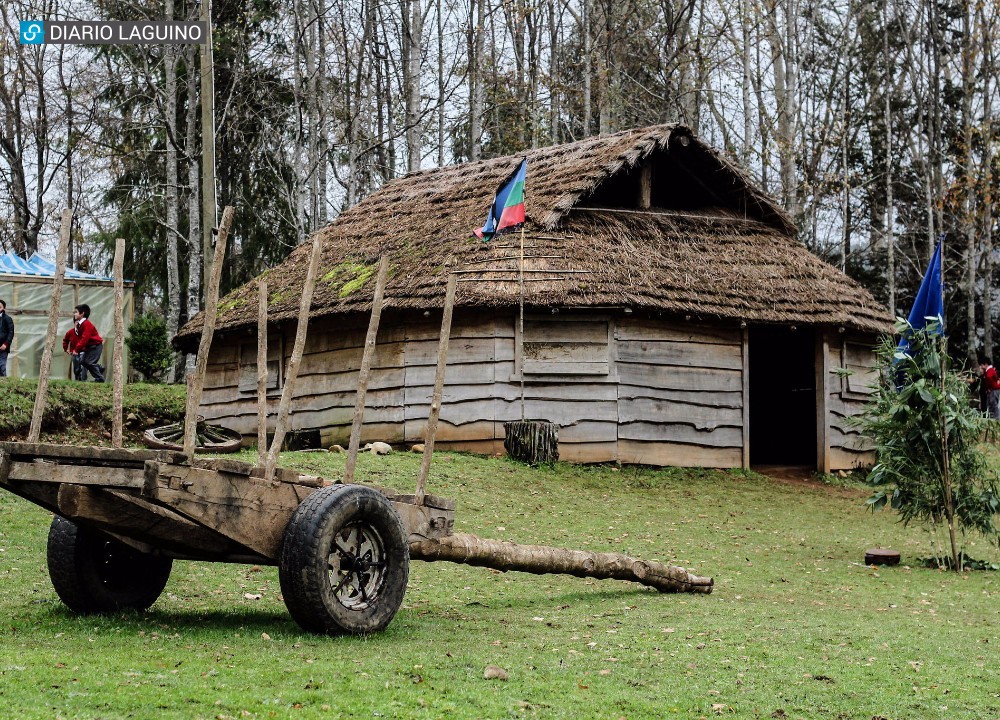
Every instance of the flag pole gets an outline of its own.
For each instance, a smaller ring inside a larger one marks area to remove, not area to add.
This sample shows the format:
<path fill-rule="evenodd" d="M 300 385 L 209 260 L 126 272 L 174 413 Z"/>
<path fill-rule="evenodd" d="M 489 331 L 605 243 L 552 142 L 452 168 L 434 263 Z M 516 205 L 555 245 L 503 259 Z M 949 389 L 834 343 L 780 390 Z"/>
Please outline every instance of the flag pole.
<path fill-rule="evenodd" d="M 952 560 L 955 572 L 961 572 L 960 561 L 957 546 L 954 517 L 955 516 L 952 484 L 950 470 L 950 452 L 948 438 L 948 430 L 943 406 L 939 404 L 939 423 L 941 435 L 942 463 L 942 478 L 945 492 L 946 514 Z M 946 381 L 948 342 L 945 332 L 944 307 L 945 290 L 944 285 L 944 250 L 945 234 L 941 233 L 939 240 L 939 277 L 941 301 L 940 362 L 940 390 L 943 404 L 946 394 Z"/>
<path fill-rule="evenodd" d="M 519 327 L 521 360 L 520 377 L 520 398 L 521 422 L 525 421 L 525 392 L 524 379 L 525 371 L 524 342 L 524 302 L 525 296 L 524 273 L 524 240 L 525 234 L 523 222 L 520 231 L 519 279 Z"/>

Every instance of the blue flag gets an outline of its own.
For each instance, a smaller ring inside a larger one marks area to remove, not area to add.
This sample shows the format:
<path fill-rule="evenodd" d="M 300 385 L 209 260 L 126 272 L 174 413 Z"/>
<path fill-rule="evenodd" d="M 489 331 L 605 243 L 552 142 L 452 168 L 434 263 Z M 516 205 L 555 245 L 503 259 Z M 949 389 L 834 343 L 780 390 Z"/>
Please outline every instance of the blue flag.
<path fill-rule="evenodd" d="M 927 325 L 928 319 L 937 321 L 936 333 L 943 333 L 943 316 L 944 312 L 942 290 L 942 266 L 941 255 L 942 243 L 939 242 L 932 256 L 926 273 L 921 284 L 908 317 L 909 325 L 915 329 L 921 329 Z M 907 352 L 910 346 L 905 334 L 901 339 L 897 348 L 899 352 Z"/>

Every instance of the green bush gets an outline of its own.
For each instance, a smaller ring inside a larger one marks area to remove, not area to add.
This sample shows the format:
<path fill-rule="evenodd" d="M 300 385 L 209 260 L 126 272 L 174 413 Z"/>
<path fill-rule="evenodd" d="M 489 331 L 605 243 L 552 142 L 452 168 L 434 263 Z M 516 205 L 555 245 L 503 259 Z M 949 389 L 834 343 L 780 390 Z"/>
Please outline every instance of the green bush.
<path fill-rule="evenodd" d="M 894 338 L 884 337 L 877 352 L 882 373 L 874 395 L 858 422 L 865 435 L 874 442 L 877 461 L 867 480 L 876 488 L 868 503 L 873 511 L 888 505 L 899 512 L 903 524 L 914 522 L 928 524 L 932 530 L 943 527 L 949 532 L 950 556 L 942 563 L 959 570 L 964 566 L 962 544 L 969 534 L 980 534 L 1000 546 L 1000 534 L 993 520 L 1000 509 L 997 474 L 990 470 L 979 444 L 989 431 L 989 421 L 971 405 L 968 382 L 952 369 L 944 338 L 936 322 L 923 329 L 915 329 L 902 320 L 896 330 L 909 340 L 909 348 L 904 352 L 898 349 Z"/>
<path fill-rule="evenodd" d="M 165 322 L 159 318 L 148 314 L 137 317 L 130 326 L 128 335 L 125 341 L 129 349 L 131 366 L 150 382 L 159 382 L 173 361 L 173 352 L 169 343 Z"/>

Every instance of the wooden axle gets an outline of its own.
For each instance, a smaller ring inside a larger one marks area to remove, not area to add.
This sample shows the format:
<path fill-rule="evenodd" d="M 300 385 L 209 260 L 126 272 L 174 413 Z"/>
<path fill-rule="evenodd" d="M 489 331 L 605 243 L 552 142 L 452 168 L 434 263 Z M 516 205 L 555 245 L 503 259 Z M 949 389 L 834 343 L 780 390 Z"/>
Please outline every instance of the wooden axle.
<path fill-rule="evenodd" d="M 503 571 L 519 571 L 537 574 L 568 574 L 573 576 L 632 581 L 655 588 L 662 592 L 680 592 L 711 593 L 714 583 L 713 578 L 697 576 L 680 567 L 636 559 L 620 553 L 602 553 L 533 545 L 520 545 L 516 543 L 485 539 L 469 534 L 453 534 L 449 536 L 410 543 L 410 558 L 429 561 L 446 561 L 490 568 Z"/>

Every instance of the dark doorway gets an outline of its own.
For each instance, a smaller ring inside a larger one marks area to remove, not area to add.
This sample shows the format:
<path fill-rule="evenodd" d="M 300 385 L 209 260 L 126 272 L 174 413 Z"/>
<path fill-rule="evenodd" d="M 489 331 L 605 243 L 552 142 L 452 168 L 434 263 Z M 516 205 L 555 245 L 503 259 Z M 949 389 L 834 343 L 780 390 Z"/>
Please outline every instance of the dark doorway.
<path fill-rule="evenodd" d="M 796 329 L 780 326 L 759 326 L 749 328 L 749 425 L 750 461 L 752 465 L 816 465 L 816 444 L 815 338 L 812 329 Z"/>

